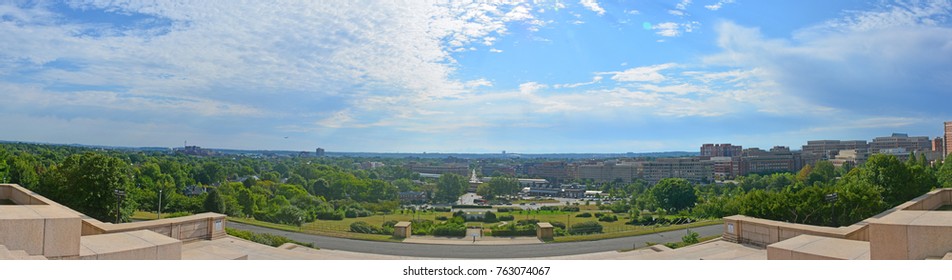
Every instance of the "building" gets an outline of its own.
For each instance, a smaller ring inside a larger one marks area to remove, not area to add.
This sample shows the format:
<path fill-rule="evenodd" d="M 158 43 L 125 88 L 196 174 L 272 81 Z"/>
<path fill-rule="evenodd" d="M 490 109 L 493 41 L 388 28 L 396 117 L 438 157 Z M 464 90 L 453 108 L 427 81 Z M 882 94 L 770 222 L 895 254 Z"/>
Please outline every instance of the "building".
<path fill-rule="evenodd" d="M 943 160 L 948 157 L 949 153 L 952 153 L 952 139 L 952 125 L 952 121 L 947 121 L 949 122 L 944 122 L 944 138 L 943 136 L 944 142 L 944 150 L 942 151 L 943 155 Z"/>
<path fill-rule="evenodd" d="M 780 146 L 774 146 L 770 151 L 766 151 L 756 148 L 745 149 L 744 154 L 741 158 L 740 168 L 740 175 L 755 174 L 762 174 L 780 172 L 796 172 L 802 167 L 803 163 L 800 153 L 791 152 L 788 147 Z"/>
<path fill-rule="evenodd" d="M 937 137 L 932 140 L 932 151 L 939 154 L 940 155 L 939 159 L 943 159 L 946 154 L 944 144 L 944 138 L 942 137 Z"/>
<path fill-rule="evenodd" d="M 399 192 L 398 196 L 401 202 L 408 203 L 423 203 L 428 201 L 427 193 L 425 192 L 406 191 L 404 192 Z"/>
<path fill-rule="evenodd" d="M 616 180 L 620 180 L 626 183 L 633 182 L 634 179 L 642 177 L 643 162 L 637 161 L 628 161 L 608 160 L 592 164 L 585 164 L 577 166 L 577 178 L 584 180 L 591 180 L 598 183 L 612 182 Z"/>
<path fill-rule="evenodd" d="M 729 144 L 703 144 L 700 149 L 700 157 L 727 157 L 740 156 L 743 150 L 742 146 L 736 146 Z"/>
<path fill-rule="evenodd" d="M 366 170 L 370 170 L 383 167 L 385 166 L 385 164 L 381 162 L 375 162 L 368 161 L 360 163 L 360 169 Z"/>
<path fill-rule="evenodd" d="M 523 173 L 529 177 L 548 179 L 553 182 L 561 182 L 573 180 L 574 178 L 571 171 L 572 166 L 564 161 L 550 161 L 546 162 L 536 162 L 523 164 Z"/>
<path fill-rule="evenodd" d="M 324 157 L 325 155 L 325 150 L 322 148 L 316 148 L 316 154 L 314 154 L 318 157 Z"/>
<path fill-rule="evenodd" d="M 857 166 L 863 164 L 867 160 L 868 154 L 861 152 L 857 150 L 843 150 L 838 153 L 836 157 L 829 161 L 836 167 L 840 167 L 846 164 L 853 166 Z"/>
<path fill-rule="evenodd" d="M 869 149 L 869 144 L 864 140 L 851 140 L 847 141 L 833 140 L 812 140 L 802 147 L 802 154 L 804 158 L 811 159 L 807 163 L 812 164 L 819 160 L 828 160 L 834 158 L 839 151 L 846 150 L 856 150 L 860 153 L 867 153 Z"/>
<path fill-rule="evenodd" d="M 196 146 L 185 146 L 182 148 L 177 148 L 174 150 L 178 153 L 189 155 L 198 156 L 211 156 L 215 155 L 215 152 L 211 150 L 200 148 L 202 147 Z"/>
<path fill-rule="evenodd" d="M 714 163 L 710 160 L 704 160 L 697 158 L 660 158 L 654 161 L 644 162 L 643 167 L 644 179 L 650 184 L 654 184 L 665 178 L 683 178 L 693 182 L 711 182 L 714 177 L 713 167 Z"/>
<path fill-rule="evenodd" d="M 436 174 L 441 174 L 439 175 L 450 173 L 455 174 L 466 177 L 470 177 L 470 171 L 468 165 L 460 164 L 454 164 L 427 165 L 419 163 L 412 162 L 406 164 L 405 167 L 411 171 L 419 173 Z"/>
<path fill-rule="evenodd" d="M 886 149 L 891 149 L 902 148 L 910 152 L 923 152 L 931 150 L 931 142 L 927 136 L 923 136 L 909 137 L 908 134 L 902 133 L 894 133 L 890 136 L 886 137 L 876 137 L 870 144 L 869 152 L 873 154 L 878 153 Z"/>
<path fill-rule="evenodd" d="M 742 161 L 740 156 L 733 157 L 711 157 L 710 160 L 713 164 L 713 168 L 714 176 L 715 180 L 723 180 L 732 179 L 740 175 L 742 170 L 741 165 Z"/>

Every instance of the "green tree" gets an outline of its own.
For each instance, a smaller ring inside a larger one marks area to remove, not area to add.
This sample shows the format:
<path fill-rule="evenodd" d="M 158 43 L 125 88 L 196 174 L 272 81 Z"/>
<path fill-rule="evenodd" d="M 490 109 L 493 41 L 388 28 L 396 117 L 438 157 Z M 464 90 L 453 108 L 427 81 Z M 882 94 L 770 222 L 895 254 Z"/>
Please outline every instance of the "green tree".
<path fill-rule="evenodd" d="M 520 186 L 518 180 L 514 178 L 508 177 L 493 177 L 488 183 L 491 189 L 493 194 L 498 195 L 512 195 L 520 191 Z"/>
<path fill-rule="evenodd" d="M 460 175 L 449 173 L 443 175 L 438 179 L 437 187 L 436 200 L 444 202 L 450 202 L 457 201 L 461 195 L 465 192 L 468 186 L 468 180 Z"/>
<path fill-rule="evenodd" d="M 258 206 L 255 202 L 254 196 L 248 188 L 244 188 L 238 191 L 238 202 L 241 206 L 242 213 L 244 213 L 246 217 L 254 216 L 256 211 L 258 211 Z"/>
<path fill-rule="evenodd" d="M 213 212 L 222 214 L 226 213 L 225 204 L 218 189 L 212 188 L 208 193 L 203 203 L 204 210 L 208 212 Z"/>
<path fill-rule="evenodd" d="M 43 181 L 40 193 L 64 205 L 89 216 L 102 221 L 113 221 L 115 216 L 117 201 L 117 196 L 113 193 L 117 190 L 128 192 L 128 164 L 117 158 L 98 153 L 87 152 L 82 154 L 75 154 L 68 157 L 60 164 L 54 167 Z M 121 220 L 126 222 L 137 207 L 133 199 L 124 199 L 120 211 Z"/>
<path fill-rule="evenodd" d="M 952 161 L 946 160 L 946 162 L 941 165 L 936 174 L 937 180 L 939 185 L 944 188 L 952 188 Z M 952 158 L 952 155 L 949 156 Z"/>
<path fill-rule="evenodd" d="M 680 178 L 667 178 L 661 180 L 658 184 L 648 189 L 647 194 L 650 200 L 654 206 L 667 210 L 671 209 L 676 211 L 690 208 L 696 203 L 697 199 L 694 187 L 691 183 L 684 179 Z"/>

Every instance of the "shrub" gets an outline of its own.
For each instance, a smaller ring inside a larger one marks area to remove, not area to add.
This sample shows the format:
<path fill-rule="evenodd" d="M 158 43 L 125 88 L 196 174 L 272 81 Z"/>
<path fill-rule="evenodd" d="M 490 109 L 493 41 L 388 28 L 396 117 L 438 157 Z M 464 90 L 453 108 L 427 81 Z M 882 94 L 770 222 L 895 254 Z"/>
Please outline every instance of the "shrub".
<path fill-rule="evenodd" d="M 322 220 L 343 220 L 344 218 L 344 214 L 340 212 L 336 211 L 322 211 L 316 213 L 316 218 Z"/>
<path fill-rule="evenodd" d="M 553 227 L 563 229 L 563 230 L 566 229 L 566 224 L 562 222 L 556 221 L 551 221 L 550 223 Z"/>
<path fill-rule="evenodd" d="M 507 207 L 500 207 L 502 208 L 498 208 L 497 211 L 498 212 L 502 213 L 506 212 L 510 212 L 514 209 Z"/>
<path fill-rule="evenodd" d="M 582 212 L 584 213 L 577 214 L 576 217 L 581 217 L 585 218 L 592 217 L 592 214 L 589 212 Z"/>
<path fill-rule="evenodd" d="M 446 207 L 436 207 L 432 209 L 436 212 L 451 212 L 451 209 Z"/>
<path fill-rule="evenodd" d="M 388 227 L 393 228 L 398 221 L 394 220 L 389 220 L 385 222 L 380 226 L 383 227 Z"/>
<path fill-rule="evenodd" d="M 579 212 L 580 210 L 581 209 L 577 206 L 565 206 L 561 208 L 561 211 L 570 212 Z"/>
<path fill-rule="evenodd" d="M 448 217 L 444 216 L 439 216 L 435 218 L 437 220 L 444 221 L 448 220 Z"/>
<path fill-rule="evenodd" d="M 492 212 L 485 212 L 483 218 L 484 222 L 489 223 L 493 223 L 498 221 L 497 216 Z"/>
<path fill-rule="evenodd" d="M 538 209 L 540 210 L 547 211 L 559 211 L 560 209 L 560 207 L 558 206 L 542 206 Z"/>
<path fill-rule="evenodd" d="M 350 225 L 350 231 L 352 232 L 359 233 L 376 234 L 380 232 L 380 229 L 362 221 L 357 221 L 359 222 L 355 222 Z"/>
<path fill-rule="evenodd" d="M 233 236 L 244 239 L 254 242 L 271 246 L 276 247 L 286 243 L 291 243 L 309 247 L 315 248 L 313 243 L 306 243 L 300 242 L 281 236 L 264 233 L 258 233 L 230 228 L 225 228 L 227 234 Z"/>
<path fill-rule="evenodd" d="M 603 229 L 602 225 L 597 222 L 593 221 L 587 221 L 572 225 L 568 230 L 568 233 L 574 235 L 582 234 L 601 233 Z"/>
<path fill-rule="evenodd" d="M 615 215 L 604 215 L 600 217 L 599 216 L 598 220 L 604 222 L 613 222 L 618 220 L 617 216 Z"/>
<path fill-rule="evenodd" d="M 604 216 L 606 214 L 601 212 L 597 212 L 593 215 L 597 218 L 600 218 Z"/>
<path fill-rule="evenodd" d="M 514 216 L 512 215 L 502 215 L 497 217 L 497 219 L 500 221 L 512 221 L 514 220 Z"/>
<path fill-rule="evenodd" d="M 518 220 L 516 224 L 520 226 L 531 225 L 535 225 L 540 221 L 536 219 L 528 219 L 526 220 Z"/>
<path fill-rule="evenodd" d="M 432 230 L 432 234 L 436 236 L 449 236 L 464 237 L 466 232 L 466 227 L 461 223 L 456 223 L 449 222 L 434 226 Z"/>

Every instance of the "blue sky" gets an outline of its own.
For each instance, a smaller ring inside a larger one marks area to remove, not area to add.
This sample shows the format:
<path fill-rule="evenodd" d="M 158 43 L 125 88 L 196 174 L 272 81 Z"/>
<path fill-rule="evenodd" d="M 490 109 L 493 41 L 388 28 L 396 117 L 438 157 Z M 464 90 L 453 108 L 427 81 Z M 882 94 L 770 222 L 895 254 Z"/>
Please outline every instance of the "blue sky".
<path fill-rule="evenodd" d="M 941 135 L 942 121 L 952 120 L 952 1 L 754 1 L 748 0 L 582 1 L 482 2 L 412 1 L 223 1 L 66 1 L 0 1 L 0 115 L 3 140 L 127 146 L 180 146 L 185 142 L 206 147 L 260 149 L 389 152 L 516 152 L 520 153 L 696 151 L 702 143 L 733 143 L 747 147 L 800 146 L 814 139 L 866 140 L 896 132 L 934 137 Z"/>

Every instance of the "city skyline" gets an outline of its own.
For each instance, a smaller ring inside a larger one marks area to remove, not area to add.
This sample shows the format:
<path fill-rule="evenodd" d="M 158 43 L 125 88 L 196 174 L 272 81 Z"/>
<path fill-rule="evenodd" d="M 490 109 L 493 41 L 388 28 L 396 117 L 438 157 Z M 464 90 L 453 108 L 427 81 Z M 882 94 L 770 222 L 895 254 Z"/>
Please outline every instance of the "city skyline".
<path fill-rule="evenodd" d="M 941 100 L 952 100 L 952 21 L 952 2 L 805 1 L 773 3 L 724 0 L 698 1 L 594 1 L 584 0 L 517 3 L 381 3 L 341 2 L 289 3 L 155 3 L 83 1 L 60 3 L 0 3 L 0 30 L 8 35 L 0 39 L 0 111 L 0 126 L 8 129 L 2 140 L 135 147 L 175 147 L 184 144 L 227 149 L 313 151 L 317 146 L 332 151 L 404 153 L 598 153 L 696 151 L 702 143 L 730 143 L 747 147 L 787 146 L 797 150 L 809 140 L 868 140 L 896 132 L 932 138 L 943 135 L 943 122 L 952 118 Z"/>

